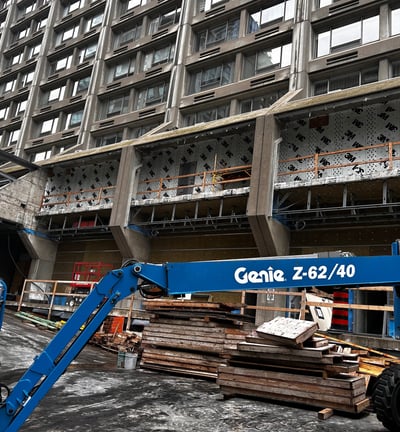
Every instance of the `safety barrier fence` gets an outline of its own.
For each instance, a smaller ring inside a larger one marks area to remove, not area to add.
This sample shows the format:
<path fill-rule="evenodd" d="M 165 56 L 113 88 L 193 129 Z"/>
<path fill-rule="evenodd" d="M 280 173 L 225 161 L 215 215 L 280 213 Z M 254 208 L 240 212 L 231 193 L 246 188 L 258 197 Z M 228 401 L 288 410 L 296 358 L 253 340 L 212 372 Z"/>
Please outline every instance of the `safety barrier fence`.
<path fill-rule="evenodd" d="M 50 209 L 53 207 L 69 207 L 73 205 L 76 206 L 87 206 L 89 207 L 111 202 L 114 196 L 115 190 L 115 186 L 106 186 L 108 187 L 103 187 L 87 189 L 82 189 L 53 194 L 51 193 L 45 193 L 42 197 L 40 209 Z"/>
<path fill-rule="evenodd" d="M 50 319 L 55 313 L 62 312 L 69 314 L 73 313 L 93 288 L 96 282 L 85 281 L 51 280 L 38 280 L 26 279 L 19 299 L 17 303 L 17 311 L 24 309 L 39 309 L 47 314 L 47 319 Z M 143 315 L 142 301 L 132 295 L 118 302 L 110 314 L 120 316 L 124 316 L 129 319 L 134 317 Z"/>
<path fill-rule="evenodd" d="M 235 183 L 245 182 L 245 185 L 249 185 L 251 174 L 251 165 L 244 165 L 242 166 L 237 166 L 221 169 L 196 172 L 188 174 L 175 176 L 168 176 L 145 180 L 140 182 L 138 188 L 136 195 L 137 199 L 143 199 L 143 197 L 162 198 L 165 193 L 174 195 L 198 193 L 204 192 L 221 190 L 226 187 Z"/>
<path fill-rule="evenodd" d="M 380 143 L 368 146 L 353 147 L 327 152 L 322 152 L 285 159 L 279 161 L 280 166 L 284 164 L 293 169 L 284 171 L 281 168 L 278 173 L 278 178 L 284 176 L 290 176 L 307 173 L 311 173 L 314 179 L 318 179 L 321 172 L 326 172 L 332 170 L 350 167 L 355 170 L 363 172 L 363 165 L 383 164 L 389 170 L 394 169 L 394 162 L 400 160 L 400 141 L 390 142 Z M 334 164 L 330 163 L 327 158 L 332 156 L 342 156 L 346 162 Z M 299 169 L 292 164 L 297 163 L 307 167 L 303 169 Z M 382 157 L 371 157 L 370 155 L 382 153 Z"/>

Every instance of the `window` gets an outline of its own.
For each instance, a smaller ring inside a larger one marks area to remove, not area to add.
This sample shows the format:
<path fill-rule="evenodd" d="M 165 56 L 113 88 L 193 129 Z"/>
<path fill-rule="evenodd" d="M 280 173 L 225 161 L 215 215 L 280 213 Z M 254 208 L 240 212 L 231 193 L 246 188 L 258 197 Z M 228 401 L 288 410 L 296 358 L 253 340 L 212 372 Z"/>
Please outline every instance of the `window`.
<path fill-rule="evenodd" d="M 25 29 L 20 30 L 16 36 L 16 40 L 20 40 L 24 38 L 28 35 L 29 29 L 30 28 L 23 28 Z"/>
<path fill-rule="evenodd" d="M 63 12 L 63 16 L 65 16 L 81 8 L 81 4 L 83 1 L 84 0 L 79 0 L 77 1 L 73 1 L 66 6 L 65 7 Z"/>
<path fill-rule="evenodd" d="M 46 135 L 54 133 L 57 131 L 58 121 L 58 117 L 54 118 L 53 118 L 43 121 L 40 126 L 40 135 Z"/>
<path fill-rule="evenodd" d="M 17 129 L 9 132 L 7 143 L 7 146 L 11 146 L 17 144 L 20 135 L 20 131 L 21 130 Z"/>
<path fill-rule="evenodd" d="M 85 77 L 78 80 L 73 83 L 73 87 L 72 96 L 78 95 L 79 93 L 86 92 L 88 89 L 90 81 L 90 76 L 86 77 Z"/>
<path fill-rule="evenodd" d="M 33 31 L 38 31 L 45 28 L 47 23 L 47 17 L 40 19 L 36 21 L 35 20 L 34 28 L 35 30 Z"/>
<path fill-rule="evenodd" d="M 48 150 L 40 152 L 34 154 L 33 157 L 33 162 L 37 162 L 49 159 L 51 156 L 52 151 L 51 150 Z"/>
<path fill-rule="evenodd" d="M 193 125 L 198 123 L 207 122 L 224 118 L 229 117 L 230 107 L 228 103 L 227 105 L 223 105 L 218 107 L 212 107 L 209 109 L 190 114 L 185 117 L 185 125 L 188 126 Z"/>
<path fill-rule="evenodd" d="M 363 44 L 379 40 L 379 16 L 375 16 L 370 18 L 359 21 L 321 33 L 317 35 L 317 57 L 327 55 L 342 50 Z"/>
<path fill-rule="evenodd" d="M 27 55 L 28 59 L 31 59 L 35 57 L 39 54 L 41 46 L 41 44 L 39 44 L 37 45 L 28 47 L 28 51 Z"/>
<path fill-rule="evenodd" d="M 19 101 L 16 106 L 16 115 L 19 115 L 25 112 L 27 104 L 27 100 L 21 100 L 23 101 Z"/>
<path fill-rule="evenodd" d="M 78 35 L 79 30 L 79 26 L 77 25 L 73 27 L 65 30 L 61 33 L 57 34 L 56 42 L 56 46 L 61 44 L 67 41 L 77 37 Z"/>
<path fill-rule="evenodd" d="M 327 6 L 331 4 L 335 1 L 338 1 L 336 0 L 319 0 L 319 7 L 321 8 Z"/>
<path fill-rule="evenodd" d="M 118 142 L 122 141 L 122 132 L 117 132 L 117 133 L 109 135 L 104 136 L 97 138 L 96 143 L 96 147 L 100 147 L 113 144 Z"/>
<path fill-rule="evenodd" d="M 21 83 L 23 87 L 27 86 L 31 83 L 32 83 L 34 75 L 34 71 L 33 71 L 26 73 L 21 76 Z"/>
<path fill-rule="evenodd" d="M 198 0 L 198 12 L 204 12 L 209 10 L 213 8 L 213 7 L 217 7 L 222 4 L 226 2 L 226 0 Z"/>
<path fill-rule="evenodd" d="M 83 109 L 76 111 L 68 114 L 67 119 L 67 128 L 70 128 L 75 127 L 80 125 L 82 120 L 83 114 Z"/>
<path fill-rule="evenodd" d="M 36 9 L 36 2 L 34 2 L 30 4 L 25 7 L 25 9 L 24 13 L 27 14 L 28 14 Z"/>
<path fill-rule="evenodd" d="M 142 136 L 149 132 L 151 130 L 159 126 L 159 124 L 152 124 L 150 125 L 144 125 L 133 129 L 131 133 L 131 138 L 137 138 Z"/>
<path fill-rule="evenodd" d="M 376 66 L 375 68 L 367 69 L 363 71 L 358 71 L 345 74 L 341 75 L 331 78 L 314 82 L 314 95 L 325 94 L 331 92 L 362 85 L 378 81 L 378 69 Z"/>
<path fill-rule="evenodd" d="M 9 106 L 5 106 L 5 107 L 0 108 L 0 120 L 5 120 L 8 116 L 9 110 Z"/>
<path fill-rule="evenodd" d="M 229 40 L 237 39 L 239 35 L 239 19 L 235 19 L 205 30 L 198 33 L 197 37 L 198 41 L 198 50 L 202 50 L 219 43 Z"/>
<path fill-rule="evenodd" d="M 144 89 L 139 92 L 137 104 L 137 109 L 140 109 L 150 105 L 165 102 L 167 96 L 168 90 L 168 83 L 162 83 L 158 85 Z"/>
<path fill-rule="evenodd" d="M 270 49 L 266 49 L 258 52 L 255 54 L 245 57 L 244 61 L 244 65 L 243 74 L 244 78 L 248 78 L 261 73 L 267 72 L 274 69 L 289 66 L 291 61 L 291 43 L 283 46 Z"/>
<path fill-rule="evenodd" d="M 89 31 L 96 27 L 100 26 L 103 20 L 103 13 L 102 13 L 100 14 L 99 14 L 89 18 L 87 22 L 86 32 L 87 31 Z"/>
<path fill-rule="evenodd" d="M 129 76 L 133 74 L 135 69 L 135 58 L 129 58 L 122 61 L 114 66 L 111 71 L 111 81 L 123 78 Z"/>
<path fill-rule="evenodd" d="M 123 3 L 122 10 L 122 14 L 123 14 L 137 7 L 145 5 L 147 2 L 147 0 L 128 0 Z"/>
<path fill-rule="evenodd" d="M 218 87 L 232 82 L 234 69 L 234 63 L 232 62 L 202 70 L 194 74 L 192 80 L 192 93 L 194 93 L 208 89 Z"/>
<path fill-rule="evenodd" d="M 272 92 L 261 96 L 257 96 L 253 98 L 244 100 L 240 104 L 240 112 L 242 113 L 249 112 L 269 107 L 270 106 L 286 93 L 286 90 L 280 90 L 282 91 Z"/>
<path fill-rule="evenodd" d="M 11 0 L 1 0 L 0 3 L 0 10 L 4 10 L 5 9 L 11 5 Z"/>
<path fill-rule="evenodd" d="M 174 52 L 174 45 L 169 45 L 169 46 L 162 48 L 156 50 L 149 53 L 145 54 L 143 71 L 146 71 L 150 69 L 154 66 L 165 63 L 167 63 L 173 60 Z"/>
<path fill-rule="evenodd" d="M 22 52 L 13 56 L 10 60 L 10 66 L 15 66 L 13 65 L 20 64 L 22 61 L 23 57 L 23 53 Z"/>
<path fill-rule="evenodd" d="M 153 34 L 157 32 L 159 30 L 166 27 L 179 22 L 180 14 L 181 10 L 182 9 L 178 8 L 174 10 L 164 14 L 158 16 L 150 20 L 149 29 L 149 34 Z"/>
<path fill-rule="evenodd" d="M 51 73 L 54 73 L 70 68 L 72 64 L 72 55 L 70 55 L 70 56 L 62 58 L 58 60 L 57 60 L 51 64 Z"/>
<path fill-rule="evenodd" d="M 128 112 L 129 102 L 130 96 L 128 95 L 122 95 L 124 96 L 119 96 L 115 98 L 111 99 L 106 102 L 106 116 L 109 117 L 122 114 Z"/>
<path fill-rule="evenodd" d="M 3 94 L 14 91 L 16 86 L 16 79 L 9 81 L 3 84 L 2 86 Z"/>
<path fill-rule="evenodd" d="M 79 64 L 80 64 L 91 58 L 95 56 L 97 48 L 97 42 L 95 42 L 83 48 L 79 51 L 78 58 Z"/>
<path fill-rule="evenodd" d="M 54 101 L 58 101 L 63 99 L 65 94 L 65 89 L 66 89 L 65 85 L 51 90 L 48 93 L 47 102 L 50 103 Z"/>
<path fill-rule="evenodd" d="M 393 35 L 400 34 L 400 8 L 391 11 L 391 35 Z"/>
<path fill-rule="evenodd" d="M 129 30 L 124 30 L 116 35 L 115 38 L 115 48 L 118 48 L 124 45 L 139 39 L 141 35 L 141 27 L 140 23 L 132 28 L 128 29 Z"/>
<path fill-rule="evenodd" d="M 258 31 L 262 28 L 272 24 L 278 22 L 291 19 L 294 17 L 294 0 L 287 0 L 279 3 L 273 6 L 259 10 L 249 15 L 248 32 L 250 33 Z"/>
<path fill-rule="evenodd" d="M 397 77 L 400 76 L 400 61 L 397 61 L 392 63 L 392 75 L 393 77 Z"/>

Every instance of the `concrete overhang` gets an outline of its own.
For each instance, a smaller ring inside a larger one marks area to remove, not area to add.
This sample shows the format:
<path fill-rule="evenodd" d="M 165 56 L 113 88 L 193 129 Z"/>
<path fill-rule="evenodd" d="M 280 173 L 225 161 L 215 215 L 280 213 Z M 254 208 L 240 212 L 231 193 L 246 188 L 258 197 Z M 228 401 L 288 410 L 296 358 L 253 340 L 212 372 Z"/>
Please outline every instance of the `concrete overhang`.
<path fill-rule="evenodd" d="M 280 104 L 271 108 L 270 113 L 280 120 L 291 120 L 327 114 L 334 111 L 341 111 L 362 105 L 369 105 L 394 99 L 400 98 L 400 77 L 368 84 L 358 87 L 354 87 L 347 89 L 308 98 L 290 101 L 285 104 Z"/>

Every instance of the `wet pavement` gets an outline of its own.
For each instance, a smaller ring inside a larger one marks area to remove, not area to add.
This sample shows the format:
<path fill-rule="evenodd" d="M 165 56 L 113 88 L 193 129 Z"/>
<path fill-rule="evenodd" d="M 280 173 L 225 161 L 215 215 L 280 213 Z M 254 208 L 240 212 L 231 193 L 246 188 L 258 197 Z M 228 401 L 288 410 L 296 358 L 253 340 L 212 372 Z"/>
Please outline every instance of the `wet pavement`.
<path fill-rule="evenodd" d="M 215 382 L 148 371 L 143 369 L 130 370 L 117 368 L 117 355 L 88 345 L 80 354 L 77 359 L 60 379 L 25 423 L 20 431 L 61 432 L 95 431 L 100 432 L 242 432 L 287 432 L 297 431 L 308 432 L 382 432 L 386 431 L 372 412 L 358 417 L 335 415 L 326 420 L 319 420 L 317 416 L 318 410 L 242 398 L 223 399 Z M 30 324 L 21 321 L 8 312 L 0 336 L 0 382 L 12 387 L 53 335 L 50 331 L 39 329 Z"/>

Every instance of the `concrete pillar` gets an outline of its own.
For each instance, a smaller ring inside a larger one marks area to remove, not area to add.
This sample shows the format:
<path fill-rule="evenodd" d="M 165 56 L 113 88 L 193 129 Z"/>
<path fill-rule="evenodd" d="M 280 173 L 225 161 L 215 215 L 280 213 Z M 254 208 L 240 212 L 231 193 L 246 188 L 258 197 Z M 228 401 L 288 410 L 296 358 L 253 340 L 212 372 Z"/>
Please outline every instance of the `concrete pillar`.
<path fill-rule="evenodd" d="M 135 148 L 133 146 L 122 149 L 121 159 L 120 164 L 117 181 L 116 190 L 110 221 L 110 229 L 122 255 L 124 261 L 133 258 L 142 261 L 148 261 L 150 254 L 150 240 L 144 233 L 139 230 L 131 229 L 129 226 L 130 220 L 129 220 L 131 204 L 132 194 L 136 185 L 137 172 L 140 167 L 140 160 L 136 152 Z"/>
<path fill-rule="evenodd" d="M 293 30 L 292 45 L 292 59 L 290 69 L 290 73 L 289 90 L 302 90 L 302 97 L 307 97 L 309 90 L 308 65 L 310 52 L 312 52 L 312 29 L 310 21 L 311 9 L 309 1 L 300 0 L 297 5 Z"/>
<path fill-rule="evenodd" d="M 54 266 L 56 258 L 58 245 L 57 242 L 51 240 L 42 235 L 32 230 L 26 229 L 19 231 L 19 235 L 28 253 L 32 260 L 29 271 L 28 278 L 31 279 L 52 279 Z"/>
<path fill-rule="evenodd" d="M 290 234 L 288 229 L 278 221 L 272 217 L 273 202 L 274 196 L 274 178 L 278 160 L 278 128 L 275 119 L 271 114 L 258 118 L 256 122 L 253 160 L 252 165 L 252 174 L 247 211 L 249 221 L 255 241 L 261 256 L 287 255 L 289 251 Z"/>
<path fill-rule="evenodd" d="M 257 118 L 256 123 L 251 183 L 247 211 L 249 221 L 260 256 L 287 255 L 289 250 L 290 234 L 288 229 L 278 221 L 272 218 L 272 214 L 274 194 L 274 180 L 278 159 L 278 128 L 273 114 Z M 268 294 L 257 294 L 257 306 L 271 306 L 285 308 L 286 296 L 273 296 L 273 290 Z M 274 318 L 277 314 L 273 311 L 258 310 L 256 314 L 256 325 L 260 324 Z"/>

